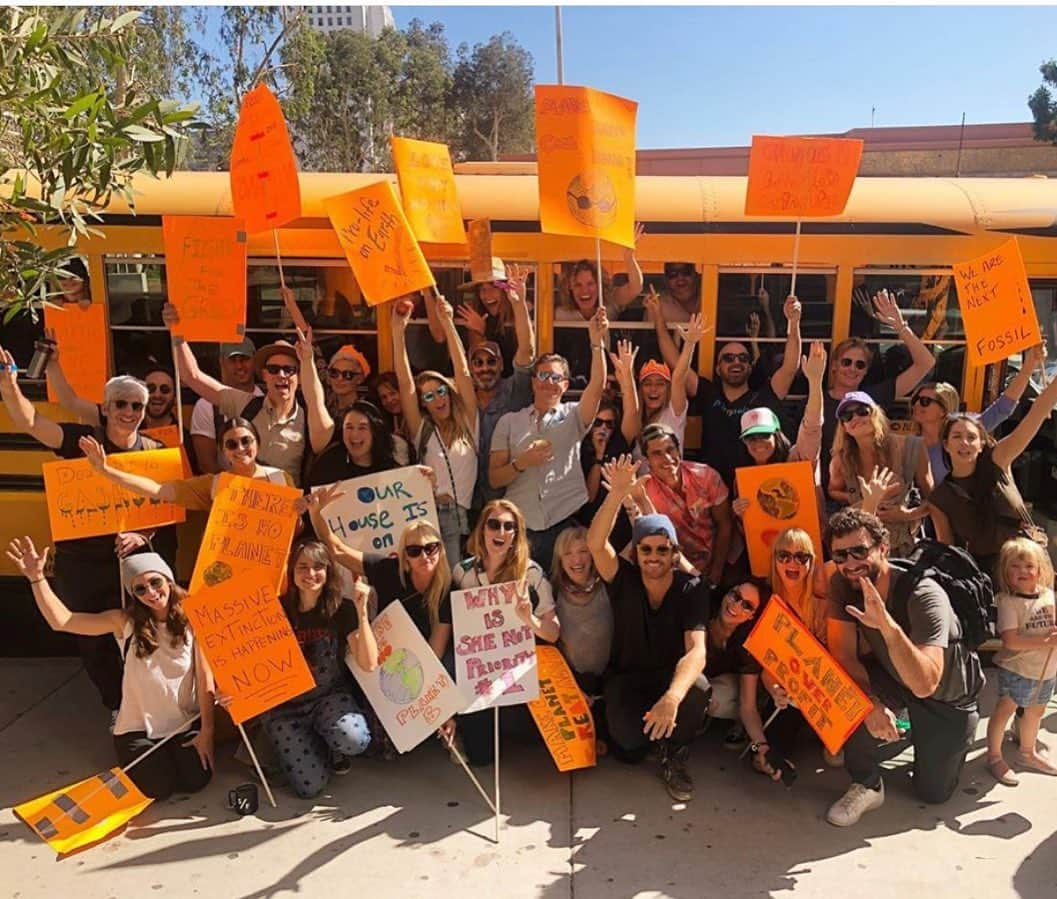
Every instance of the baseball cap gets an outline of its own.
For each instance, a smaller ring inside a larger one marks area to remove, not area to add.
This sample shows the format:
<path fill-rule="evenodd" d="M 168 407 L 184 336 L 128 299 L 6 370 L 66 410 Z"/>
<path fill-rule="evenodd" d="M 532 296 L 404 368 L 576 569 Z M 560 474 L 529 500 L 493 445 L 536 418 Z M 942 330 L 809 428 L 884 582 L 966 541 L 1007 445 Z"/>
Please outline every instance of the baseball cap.
<path fill-rule="evenodd" d="M 252 340 L 245 336 L 242 341 L 237 342 L 223 343 L 220 344 L 219 353 L 222 358 L 230 358 L 236 356 L 244 356 L 252 358 L 256 352 L 256 347 Z"/>
<path fill-rule="evenodd" d="M 670 518 L 666 514 L 654 513 L 640 516 L 636 518 L 632 526 L 632 543 L 635 547 L 643 538 L 653 536 L 666 536 L 674 546 L 678 544 L 675 528 Z"/>
<path fill-rule="evenodd" d="M 479 352 L 485 352 L 490 354 L 498 360 L 502 360 L 502 350 L 498 343 L 494 341 L 485 341 L 472 348 L 470 353 L 470 357 Z"/>
<path fill-rule="evenodd" d="M 876 407 L 877 403 L 868 393 L 861 391 L 851 391 L 844 396 L 839 403 L 835 412 L 839 416 L 842 410 L 848 406 L 854 404 L 861 404 L 870 407 Z"/>
<path fill-rule="evenodd" d="M 771 409 L 764 407 L 758 407 L 750 410 L 743 414 L 740 421 L 741 432 L 740 437 L 744 439 L 749 436 L 761 434 L 771 434 L 778 433 L 781 429 L 781 424 L 776 414 Z"/>
<path fill-rule="evenodd" d="M 640 383 L 647 377 L 652 376 L 659 376 L 670 382 L 672 379 L 671 370 L 667 364 L 658 362 L 659 361 L 650 358 L 643 366 L 639 373 L 638 379 Z"/>

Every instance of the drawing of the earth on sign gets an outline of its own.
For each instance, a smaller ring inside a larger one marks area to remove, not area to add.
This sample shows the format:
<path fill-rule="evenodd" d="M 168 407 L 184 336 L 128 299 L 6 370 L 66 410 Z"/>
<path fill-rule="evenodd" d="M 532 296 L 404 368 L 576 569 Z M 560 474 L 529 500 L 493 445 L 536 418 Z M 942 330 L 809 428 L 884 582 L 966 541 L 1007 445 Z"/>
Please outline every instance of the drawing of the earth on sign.
<path fill-rule="evenodd" d="M 413 701 L 421 694 L 424 683 L 423 669 L 417 657 L 408 649 L 394 649 L 380 667 L 380 688 L 384 696 L 395 704 L 404 705 Z"/>
<path fill-rule="evenodd" d="M 574 218 L 582 224 L 594 227 L 604 227 L 613 223 L 616 218 L 618 206 L 615 189 L 610 179 L 605 174 L 599 174 L 593 177 L 581 174 L 574 177 L 567 187 L 566 196 L 568 207 Z"/>
<path fill-rule="evenodd" d="M 764 481 L 758 489 L 756 498 L 764 512 L 771 517 L 781 520 L 792 519 L 800 509 L 800 501 L 796 491 L 790 483 L 782 478 L 772 478 Z"/>
<path fill-rule="evenodd" d="M 213 586 L 230 579 L 233 575 L 233 570 L 227 563 L 220 561 L 216 561 L 208 566 L 203 573 L 203 579 L 207 586 Z"/>

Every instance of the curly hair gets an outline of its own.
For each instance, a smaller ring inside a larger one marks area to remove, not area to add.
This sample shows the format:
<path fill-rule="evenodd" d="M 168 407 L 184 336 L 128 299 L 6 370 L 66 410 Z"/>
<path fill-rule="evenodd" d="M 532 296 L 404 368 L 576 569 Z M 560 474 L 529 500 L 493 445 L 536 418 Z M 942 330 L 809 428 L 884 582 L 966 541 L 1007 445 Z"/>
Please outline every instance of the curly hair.
<path fill-rule="evenodd" d="M 135 645 L 135 653 L 138 658 L 147 658 L 159 647 L 155 617 L 142 602 L 135 601 L 127 607 L 133 626 L 133 641 Z M 182 603 L 187 594 L 183 588 L 165 578 L 169 586 L 169 599 L 165 623 L 171 635 L 171 644 L 173 648 L 188 644 L 190 637 L 188 619 L 183 609 Z"/>
<path fill-rule="evenodd" d="M 562 306 L 567 309 L 579 311 L 573 298 L 572 284 L 578 274 L 585 272 L 590 273 L 598 287 L 598 297 L 596 301 L 596 305 L 605 297 L 610 295 L 612 288 L 611 278 L 603 267 L 601 280 L 599 279 L 598 268 L 595 262 L 587 259 L 581 259 L 575 263 L 563 279 L 563 288 L 560 295 Z"/>
<path fill-rule="evenodd" d="M 834 538 L 846 536 L 860 529 L 865 529 L 876 545 L 889 543 L 889 531 L 877 516 L 857 508 L 848 507 L 840 510 L 830 517 L 827 527 L 827 542 L 831 542 Z"/>

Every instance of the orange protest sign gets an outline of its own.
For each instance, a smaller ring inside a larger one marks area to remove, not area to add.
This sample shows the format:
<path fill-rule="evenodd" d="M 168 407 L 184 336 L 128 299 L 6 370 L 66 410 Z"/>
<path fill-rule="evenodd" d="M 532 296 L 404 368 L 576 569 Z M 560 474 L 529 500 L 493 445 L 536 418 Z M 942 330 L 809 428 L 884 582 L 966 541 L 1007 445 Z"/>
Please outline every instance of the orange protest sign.
<path fill-rule="evenodd" d="M 395 298 L 433 286 L 435 281 L 421 250 L 400 207 L 390 181 L 379 181 L 360 189 L 324 200 L 324 205 L 368 305 L 379 305 Z"/>
<path fill-rule="evenodd" d="M 745 215 L 776 216 L 802 218 L 840 215 L 844 211 L 859 168 L 863 147 L 863 140 L 837 138 L 780 137 L 754 135 L 752 141 L 745 208 Z"/>
<path fill-rule="evenodd" d="M 139 430 L 141 434 L 152 438 L 161 443 L 164 447 L 171 448 L 182 446 L 182 437 L 178 425 L 170 425 L 151 428 L 143 428 Z"/>
<path fill-rule="evenodd" d="M 547 233 L 594 237 L 627 247 L 634 247 L 634 219 L 636 160 L 635 143 L 637 103 L 587 87 L 551 85 L 536 85 L 535 90 L 535 107 L 540 215 L 542 230 Z"/>
<path fill-rule="evenodd" d="M 793 703 L 816 732 L 830 753 L 835 755 L 873 707 L 871 701 L 842 667 L 815 638 L 806 624 L 776 596 L 772 597 L 745 643 L 745 647 L 788 693 Z"/>
<path fill-rule="evenodd" d="M 596 762 L 595 730 L 590 708 L 568 665 L 558 649 L 552 646 L 536 645 L 539 680 L 539 697 L 528 703 L 529 709 L 559 770 L 563 772 L 595 766 Z"/>
<path fill-rule="evenodd" d="M 492 236 L 490 220 L 484 219 L 470 221 L 467 230 L 467 234 L 469 249 L 469 262 L 472 282 L 483 282 L 493 280 L 494 276 L 492 262 Z"/>
<path fill-rule="evenodd" d="M 449 150 L 446 144 L 411 139 L 394 136 L 390 138 L 393 160 L 399 182 L 403 207 L 412 231 L 418 240 L 424 242 L 464 244 L 466 239 Z"/>
<path fill-rule="evenodd" d="M 238 342 L 245 333 L 247 286 L 247 256 L 246 233 L 240 219 L 210 216 L 163 216 L 163 230 L 167 292 L 169 300 L 177 309 L 181 321 L 174 333 L 191 341 Z"/>
<path fill-rule="evenodd" d="M 239 476 L 227 472 L 220 475 L 211 509 L 191 580 L 190 591 L 196 592 L 205 586 L 213 586 L 259 568 L 268 569 L 271 584 L 278 587 L 284 576 L 287 557 L 298 519 L 292 503 L 302 494 L 297 488 L 281 486 L 265 481 Z"/>
<path fill-rule="evenodd" d="M 86 458 L 60 460 L 42 464 L 42 471 L 52 539 L 58 541 L 151 528 L 185 521 L 185 511 L 181 507 L 136 495 L 120 487 L 93 468 Z M 145 451 L 109 454 L 106 461 L 115 469 L 146 476 L 160 483 L 184 478 L 183 462 L 180 448 L 168 448 Z"/>
<path fill-rule="evenodd" d="M 793 527 L 802 528 L 810 535 L 818 558 L 822 557 L 822 546 L 818 504 L 813 465 L 809 461 L 737 468 L 735 473 L 738 495 L 751 501 L 742 518 L 752 573 L 758 576 L 769 576 L 771 547 L 775 539 L 782 530 Z"/>
<path fill-rule="evenodd" d="M 980 366 L 1007 359 L 1010 355 L 1040 343 L 1042 339 L 1036 311 L 1017 238 L 1013 238 L 996 249 L 980 257 L 952 266 L 967 340 L 969 365 Z"/>
<path fill-rule="evenodd" d="M 105 319 L 104 304 L 96 303 L 83 307 L 75 303 L 67 303 L 60 307 L 44 306 L 45 329 L 53 330 L 58 345 L 63 373 L 78 397 L 96 403 L 103 402 L 103 390 L 108 377 L 107 348 L 109 344 L 109 333 Z M 49 378 L 47 389 L 49 402 L 59 402 Z"/>
<path fill-rule="evenodd" d="M 316 684 L 278 598 L 273 573 L 267 568 L 255 568 L 244 573 L 234 582 L 200 588 L 185 599 L 184 607 L 197 641 L 202 647 L 221 692 L 233 698 L 228 710 L 237 725 L 314 688 Z"/>
<path fill-rule="evenodd" d="M 297 165 L 281 108 L 278 101 L 266 85 L 261 83 L 243 98 L 229 162 L 232 200 L 235 215 L 243 219 L 247 233 L 276 229 L 301 216 L 301 200 Z"/>
<path fill-rule="evenodd" d="M 33 831 L 59 854 L 64 855 L 98 842 L 122 826 L 145 809 L 153 800 L 143 795 L 127 775 L 119 768 L 113 768 L 72 785 L 18 805 L 12 809 Z"/>

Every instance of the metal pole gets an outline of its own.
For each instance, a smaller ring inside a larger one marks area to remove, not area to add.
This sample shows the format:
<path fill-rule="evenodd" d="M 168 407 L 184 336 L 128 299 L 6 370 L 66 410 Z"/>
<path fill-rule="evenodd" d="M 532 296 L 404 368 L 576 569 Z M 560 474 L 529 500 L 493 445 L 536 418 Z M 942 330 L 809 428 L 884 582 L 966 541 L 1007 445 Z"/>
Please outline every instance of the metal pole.
<path fill-rule="evenodd" d="M 500 838 L 500 757 L 499 706 L 494 706 L 494 791 L 495 813 L 495 840 L 498 845 Z"/>
<path fill-rule="evenodd" d="M 563 42 L 562 19 L 560 6 L 555 6 L 555 29 L 556 43 L 557 65 L 557 81 L 559 85 L 564 84 Z"/>

